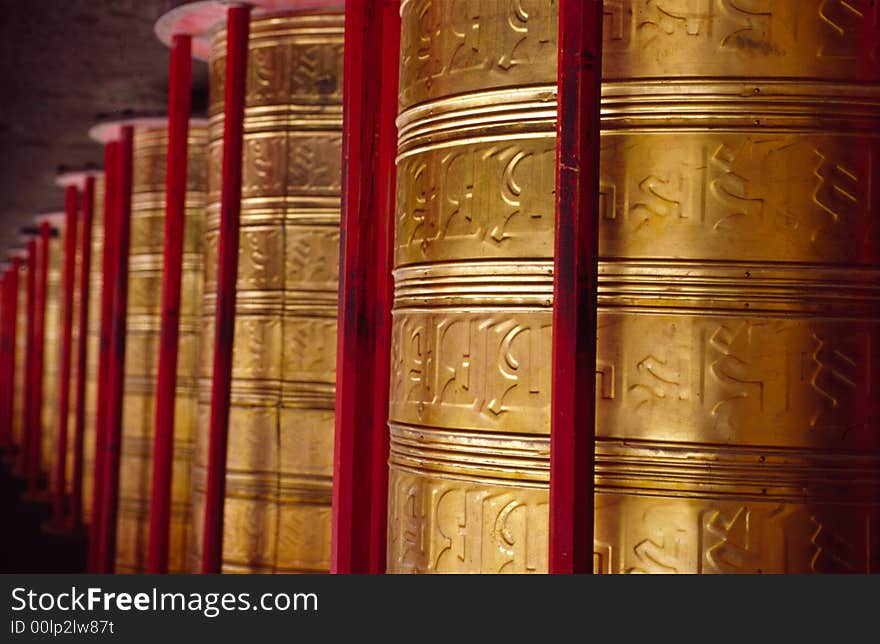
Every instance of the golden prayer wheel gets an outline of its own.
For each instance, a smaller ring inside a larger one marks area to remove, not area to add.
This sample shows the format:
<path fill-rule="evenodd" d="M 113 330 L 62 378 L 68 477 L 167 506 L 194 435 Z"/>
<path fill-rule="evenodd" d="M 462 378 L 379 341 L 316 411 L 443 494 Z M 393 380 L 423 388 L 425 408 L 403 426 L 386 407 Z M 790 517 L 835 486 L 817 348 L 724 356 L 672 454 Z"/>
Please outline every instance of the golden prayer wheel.
<path fill-rule="evenodd" d="M 877 195 L 870 190 L 880 156 L 880 87 L 877 83 L 878 10 L 873 1 L 618 0 L 605 2 L 602 105 L 596 479 L 596 571 L 609 573 L 878 572 L 880 565 L 876 536 L 880 511 L 880 399 L 872 389 L 879 366 Z M 404 0 L 402 19 L 394 316 L 390 416 L 391 450 L 388 567 L 393 572 L 544 572 L 547 568 L 549 425 L 557 25 L 556 2 L 452 3 Z"/>
<path fill-rule="evenodd" d="M 96 377 L 100 308 L 101 271 L 100 258 L 104 243 L 101 223 L 103 214 L 103 172 L 91 169 L 64 170 L 56 179 L 56 185 L 63 188 L 74 186 L 78 189 L 76 239 L 75 243 L 71 327 L 71 355 L 69 401 L 69 408 L 67 424 L 67 455 L 65 488 L 69 495 L 73 490 L 74 437 L 76 429 L 76 399 L 78 372 L 77 359 L 80 342 L 87 342 L 86 391 L 84 418 L 82 488 L 82 519 L 87 525 L 90 521 L 93 468 L 94 438 L 93 400 L 89 397 Z M 99 307 L 97 314 L 90 308 L 87 331 L 79 328 L 82 294 L 79 287 L 82 272 L 83 206 L 85 184 L 88 177 L 92 177 L 94 181 L 91 234 L 93 247 L 90 265 L 89 293 L 89 307 Z M 94 316 L 94 341 L 91 320 Z"/>
<path fill-rule="evenodd" d="M 57 415 L 58 405 L 58 385 L 60 361 L 61 288 L 64 242 L 64 212 L 37 216 L 37 222 L 49 221 L 56 233 L 50 236 L 45 300 L 42 401 L 41 418 L 42 425 L 41 438 L 41 468 L 49 477 L 50 489 L 54 489 L 55 482 L 56 442 L 58 431 Z"/>
<path fill-rule="evenodd" d="M 142 573 L 146 571 L 155 415 L 156 407 L 155 396 L 158 361 L 163 263 L 167 137 L 167 119 L 136 119 L 133 143 L 133 173 L 124 391 L 123 396 L 122 437 L 115 570 L 121 573 Z M 200 336 L 200 304 L 202 297 L 202 255 L 205 194 L 205 147 L 207 139 L 207 122 L 193 119 L 190 123 L 188 171 L 181 295 L 180 331 L 175 408 L 175 426 L 169 572 L 184 572 L 192 513 L 190 477 L 194 436 L 197 414 L 197 373 Z"/>
<path fill-rule="evenodd" d="M 104 174 L 95 175 L 95 180 L 91 237 L 91 250 L 88 285 L 88 316 L 85 334 L 86 350 L 86 369 L 83 452 L 82 489 L 82 501 L 83 523 L 91 524 L 93 491 L 94 462 L 98 366 L 98 356 L 100 349 L 101 294 L 103 285 L 102 264 L 104 241 L 103 221 L 104 217 Z M 72 415 L 69 427 L 75 428 L 75 405 L 72 405 Z M 78 261 L 77 276 L 82 269 L 81 250 L 77 254 Z M 78 313 L 75 322 L 78 343 L 82 337 L 82 333 L 76 325 L 79 318 Z M 82 297 L 77 288 L 77 298 Z"/>
<path fill-rule="evenodd" d="M 246 97 L 241 222 L 232 382 L 223 548 L 224 572 L 323 572 L 329 568 L 334 417 L 341 162 L 343 15 L 325 8 L 321 13 L 286 12 L 278 15 L 254 14 L 250 27 Z M 203 516 L 214 327 L 223 119 L 223 97 L 226 31 L 215 32 L 210 53 L 210 121 L 208 210 L 206 216 L 205 285 L 200 395 L 200 418 L 194 470 L 194 515 Z M 192 555 L 194 569 L 201 559 L 202 521 L 196 521 Z"/>

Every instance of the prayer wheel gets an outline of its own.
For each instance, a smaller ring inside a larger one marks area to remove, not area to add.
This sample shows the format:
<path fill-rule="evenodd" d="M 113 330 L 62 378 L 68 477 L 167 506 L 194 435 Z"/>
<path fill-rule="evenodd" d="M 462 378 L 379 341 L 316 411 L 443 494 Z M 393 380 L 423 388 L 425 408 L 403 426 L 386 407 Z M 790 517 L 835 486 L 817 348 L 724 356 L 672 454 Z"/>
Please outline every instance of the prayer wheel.
<path fill-rule="evenodd" d="M 618 0 L 605 2 L 604 20 L 599 248 L 595 570 L 612 573 L 880 572 L 880 405 L 872 384 L 880 375 L 878 200 L 872 187 L 880 154 L 880 88 L 877 84 L 880 10 L 873 0 Z M 547 569 L 549 423 L 557 28 L 556 3 L 549 0 L 451 3 L 403 0 L 390 426 L 388 569 L 394 572 L 541 572 Z"/>
<path fill-rule="evenodd" d="M 115 570 L 121 573 L 142 573 L 146 571 L 149 525 L 156 384 L 163 264 L 167 137 L 167 120 L 163 118 L 134 118 L 132 206 L 126 332 L 125 376 L 123 393 L 122 436 Z M 187 192 L 180 320 L 180 338 L 175 407 L 175 427 L 169 572 L 184 572 L 192 516 L 190 475 L 197 410 L 197 367 L 201 332 L 199 315 L 202 296 L 202 255 L 205 194 L 205 146 L 207 138 L 207 122 L 193 119 L 190 124 Z"/>
<path fill-rule="evenodd" d="M 58 386 L 60 355 L 60 328 L 61 288 L 64 241 L 64 212 L 37 216 L 37 222 L 49 221 L 54 232 L 50 237 L 48 256 L 48 271 L 46 283 L 44 328 L 44 357 L 42 377 L 43 387 L 41 416 L 42 422 L 41 445 L 41 469 L 49 476 L 50 490 L 54 487 L 56 451 L 58 398 Z"/>
<path fill-rule="evenodd" d="M 250 24 L 244 124 L 244 152 L 235 333 L 232 345 L 233 359 L 223 547 L 224 572 L 319 572 L 329 568 L 334 415 L 341 164 L 343 3 L 289 2 L 255 3 L 289 11 L 254 10 Z M 216 293 L 217 248 L 219 229 L 226 33 L 222 25 L 211 32 L 210 46 L 200 50 L 202 40 L 194 41 L 194 52 L 205 51 L 210 61 L 209 175 L 205 241 L 205 279 L 199 403 L 200 417 L 193 475 L 195 530 L 191 568 L 197 568 L 201 557 Z"/>
<path fill-rule="evenodd" d="M 67 427 L 68 444 L 65 488 L 68 495 L 73 492 L 74 450 L 74 435 L 76 427 L 76 406 L 77 370 L 76 359 L 80 342 L 86 342 L 86 394 L 84 412 L 82 491 L 82 521 L 87 524 L 90 520 L 94 451 L 94 400 L 90 397 L 97 373 L 97 361 L 99 326 L 99 312 L 95 313 L 93 307 L 99 307 L 101 283 L 100 265 L 96 270 L 94 258 L 90 263 L 88 300 L 89 316 L 86 329 L 79 329 L 80 312 L 83 301 L 83 294 L 79 288 L 83 265 L 82 249 L 83 231 L 83 194 L 88 176 L 94 179 L 94 189 L 92 209 L 92 258 L 100 257 L 103 241 L 101 221 L 103 216 L 103 172 L 92 169 L 65 169 L 55 180 L 59 187 L 75 186 L 78 192 L 76 241 L 75 246 L 71 338 L 70 394 Z M 94 330 L 91 322 L 94 317 Z"/>

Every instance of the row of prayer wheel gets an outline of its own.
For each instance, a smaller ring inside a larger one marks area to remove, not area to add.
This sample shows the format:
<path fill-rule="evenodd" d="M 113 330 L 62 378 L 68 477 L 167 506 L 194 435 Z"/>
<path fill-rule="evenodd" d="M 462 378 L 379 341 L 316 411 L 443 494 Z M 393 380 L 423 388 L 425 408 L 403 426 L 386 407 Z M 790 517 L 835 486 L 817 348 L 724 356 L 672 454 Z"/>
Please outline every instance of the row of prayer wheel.
<path fill-rule="evenodd" d="M 602 573 L 779 573 L 880 571 L 880 316 L 880 201 L 877 186 L 880 153 L 880 10 L 872 0 L 605 0 L 603 17 L 598 246 L 594 571 Z M 554 0 L 401 1 L 400 34 L 389 400 L 387 571 L 394 573 L 540 573 L 548 570 L 554 240 L 556 208 L 558 2 Z M 317 572 L 330 568 L 340 262 L 343 149 L 344 12 L 338 2 L 257 2 L 249 26 L 234 335 L 226 347 L 232 358 L 222 549 L 223 572 Z M 169 572 L 197 571 L 202 557 L 217 307 L 227 33 L 219 7 L 183 3 L 169 14 L 180 23 L 212 24 L 194 38 L 193 54 L 209 62 L 209 118 L 190 120 L 178 357 Z M 115 571 L 144 573 L 147 563 L 164 243 L 167 119 L 134 119 L 132 200 Z M 75 310 L 88 297 L 89 326 L 74 330 L 74 343 L 87 343 L 83 521 L 92 522 L 101 321 L 103 178 L 96 177 L 89 292 L 75 294 Z M 48 250 L 41 459 L 51 484 L 55 460 L 63 225 Z M 28 282 L 24 266 L 18 280 L 15 373 L 24 374 Z M 24 444 L 26 383 L 17 375 L 12 393 L 13 441 Z"/>

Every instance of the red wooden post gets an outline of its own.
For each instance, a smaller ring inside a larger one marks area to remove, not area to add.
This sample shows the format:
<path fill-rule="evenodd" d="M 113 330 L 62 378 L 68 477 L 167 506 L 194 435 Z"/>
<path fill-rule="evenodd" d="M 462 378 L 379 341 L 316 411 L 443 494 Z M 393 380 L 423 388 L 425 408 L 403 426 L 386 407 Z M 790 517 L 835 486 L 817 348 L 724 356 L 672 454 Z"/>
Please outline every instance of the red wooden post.
<path fill-rule="evenodd" d="M 20 278 L 22 259 L 18 255 L 12 258 L 12 266 L 10 272 L 10 304 L 8 309 L 9 319 L 9 335 L 10 339 L 9 354 L 9 360 L 7 367 L 9 376 L 7 382 L 9 387 L 5 421 L 13 449 L 21 449 L 21 445 L 14 445 L 13 427 L 15 415 L 15 396 L 17 379 L 24 377 L 24 372 L 17 370 L 16 360 L 18 343 L 25 342 L 25 337 L 19 337 L 18 323 Z M 23 436 L 18 438 L 23 441 Z"/>
<path fill-rule="evenodd" d="M 10 336 L 9 361 L 7 367 L 9 375 L 8 382 L 9 392 L 6 413 L 6 422 L 11 440 L 15 442 L 12 434 L 15 412 L 15 402 L 16 380 L 24 377 L 24 373 L 17 371 L 16 359 L 18 343 L 26 340 L 18 335 L 19 298 L 21 263 L 21 257 L 17 256 L 12 259 L 12 266 L 10 274 L 10 296 L 9 315 L 10 323 L 9 332 Z"/>
<path fill-rule="evenodd" d="M 344 68 L 343 178 L 338 350 L 337 355 L 336 410 L 331 565 L 332 573 L 385 573 L 388 435 L 387 427 L 390 362 L 390 315 L 393 290 L 391 267 L 395 173 L 396 127 L 400 25 L 399 0 L 346 1 Z M 365 52 L 383 52 L 379 69 Z"/>
<path fill-rule="evenodd" d="M 174 445 L 174 419 L 177 378 L 183 247 L 185 223 L 185 202 L 187 183 L 187 164 L 192 60 L 190 35 L 174 35 L 170 55 L 169 84 L 169 124 L 168 131 L 162 296 L 156 398 L 149 542 L 147 573 L 168 573 L 168 567 Z"/>
<path fill-rule="evenodd" d="M 82 217 L 79 285 L 80 301 L 78 320 L 79 338 L 77 347 L 76 366 L 76 383 L 74 409 L 74 429 L 71 495 L 69 503 L 69 514 L 70 526 L 75 529 L 82 525 L 82 484 L 83 454 L 85 427 L 85 405 L 88 334 L 89 298 L 93 212 L 95 179 L 91 175 L 85 178 L 82 201 Z"/>
<path fill-rule="evenodd" d="M 31 399 L 34 395 L 33 387 L 34 383 L 33 375 L 35 350 L 34 345 L 34 338 L 36 303 L 37 246 L 35 238 L 27 241 L 26 292 L 25 355 L 24 384 L 24 391 L 22 411 L 22 424 L 23 438 L 18 467 L 19 473 L 26 478 L 30 469 L 32 433 L 32 425 L 31 421 L 32 407 Z"/>
<path fill-rule="evenodd" d="M 551 573 L 593 573 L 596 326 L 596 292 L 598 241 L 597 223 L 599 162 L 602 0 L 560 0 L 559 20 L 556 227 L 553 318 L 549 568 Z"/>
<path fill-rule="evenodd" d="M 113 301 L 111 317 L 111 331 L 108 360 L 106 407 L 102 410 L 106 417 L 103 484 L 105 489 L 102 495 L 102 517 L 99 542 L 100 553 L 98 573 L 113 573 L 116 548 L 116 529 L 118 505 L 122 410 L 126 340 L 126 322 L 127 310 L 133 158 L 133 126 L 126 125 L 121 127 L 120 144 L 117 159 L 114 241 L 116 248 L 113 256 L 112 277 Z"/>
<path fill-rule="evenodd" d="M 42 475 L 42 419 L 45 334 L 45 316 L 48 274 L 48 261 L 50 249 L 51 225 L 47 220 L 40 224 L 39 260 L 36 275 L 34 303 L 35 308 L 33 336 L 34 337 L 33 352 L 29 358 L 33 360 L 32 379 L 32 389 L 30 417 L 30 433 L 31 437 L 28 476 L 28 492 L 34 494 L 38 493 Z"/>
<path fill-rule="evenodd" d="M 104 522 L 103 511 L 103 497 L 105 489 L 104 476 L 104 458 L 106 450 L 106 416 L 104 412 L 106 407 L 108 362 L 111 337 L 111 317 L 114 292 L 113 288 L 114 282 L 113 272 L 116 243 L 116 225 L 117 158 L 119 154 L 119 143 L 115 141 L 106 144 L 104 151 L 105 184 L 104 207 L 102 263 L 102 285 L 96 406 L 92 515 L 89 546 L 89 571 L 99 573 L 100 563 L 104 558 L 100 550 L 100 536 Z"/>
<path fill-rule="evenodd" d="M 24 378 L 24 365 L 17 364 L 18 357 L 17 348 L 19 342 L 25 342 L 25 339 L 18 336 L 18 328 L 19 304 L 18 293 L 21 286 L 21 256 L 17 255 L 12 258 L 12 271 L 10 275 L 11 281 L 10 287 L 12 302 L 10 306 L 9 315 L 12 320 L 12 325 L 9 331 L 12 338 L 10 348 L 12 354 L 9 365 L 9 405 L 6 410 L 10 432 L 12 431 L 15 415 L 15 385 L 17 378 Z M 21 444 L 24 440 L 24 436 L 18 436 L 20 443 L 13 447 L 21 451 Z"/>
<path fill-rule="evenodd" d="M 68 185 L 65 190 L 65 217 L 63 269 L 61 299 L 61 315 L 59 339 L 61 347 L 59 369 L 57 435 L 56 440 L 55 487 L 53 498 L 53 522 L 59 526 L 63 520 L 66 507 L 66 469 L 68 445 L 68 420 L 70 396 L 70 375 L 72 344 L 73 301 L 78 201 L 79 191 L 75 185 Z"/>
<path fill-rule="evenodd" d="M 247 66 L 247 52 L 250 18 L 250 6 L 234 6 L 229 8 L 227 15 L 227 45 L 225 66 L 224 129 L 222 167 L 220 229 L 218 244 L 217 294 L 210 415 L 202 563 L 202 573 L 220 573 L 222 567 L 223 525 L 230 394 L 238 260 L 241 195 L 244 104 Z"/>
<path fill-rule="evenodd" d="M 12 375 L 9 370 L 9 365 L 14 362 L 14 348 L 10 354 L 10 346 L 14 339 L 10 337 L 10 314 L 13 303 L 11 296 L 12 274 L 12 269 L 8 268 L 3 274 L 0 284 L 0 290 L 2 290 L 2 310 L 0 310 L 0 449 L 5 450 L 11 446 L 11 423 L 7 422 L 8 410 L 11 406 L 11 393 L 12 389 L 10 380 Z"/>

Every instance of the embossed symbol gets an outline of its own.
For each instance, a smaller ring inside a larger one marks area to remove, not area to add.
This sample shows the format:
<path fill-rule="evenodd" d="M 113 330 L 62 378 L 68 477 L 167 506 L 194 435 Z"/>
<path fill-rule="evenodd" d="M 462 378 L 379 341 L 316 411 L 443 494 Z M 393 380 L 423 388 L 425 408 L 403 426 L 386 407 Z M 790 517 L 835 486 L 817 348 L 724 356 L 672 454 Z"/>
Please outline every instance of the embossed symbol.
<path fill-rule="evenodd" d="M 245 149 L 244 174 L 242 188 L 242 193 L 245 197 L 281 194 L 283 186 L 282 174 L 286 164 L 283 162 L 285 142 L 283 138 L 260 138 L 245 139 Z"/>
<path fill-rule="evenodd" d="M 631 25 L 625 25 L 627 19 L 632 20 L 632 12 L 627 12 L 624 7 L 622 0 L 605 0 L 603 4 L 603 38 L 605 42 L 604 47 L 613 47 L 616 51 L 624 50 L 628 46 L 629 36 Z"/>
<path fill-rule="evenodd" d="M 756 344 L 754 334 L 762 325 L 749 322 L 741 322 L 733 328 L 723 324 L 717 327 L 709 339 L 709 344 L 720 356 L 711 362 L 710 371 L 718 383 L 722 385 L 723 392 L 711 408 L 712 415 L 717 417 L 719 423 L 724 422 L 731 425 L 734 421 L 735 403 L 751 399 L 756 401 L 759 410 L 763 412 L 764 400 L 765 374 L 769 375 L 760 356 L 753 355 Z"/>
<path fill-rule="evenodd" d="M 849 398 L 855 390 L 858 367 L 856 359 L 851 355 L 839 349 L 827 341 L 814 334 L 811 339 L 817 344 L 811 358 L 815 366 L 810 379 L 811 387 L 819 394 L 821 403 L 812 416 L 810 423 L 812 427 L 822 424 L 830 424 L 842 401 Z"/>
<path fill-rule="evenodd" d="M 652 403 L 656 400 L 662 400 L 667 398 L 676 398 L 681 384 L 681 377 L 680 370 L 671 366 L 668 362 L 649 354 L 637 363 L 636 368 L 640 382 L 629 387 L 630 392 L 643 394 L 646 398 L 637 404 L 636 409 L 638 410 Z"/>
<path fill-rule="evenodd" d="M 726 35 L 721 38 L 721 47 L 733 49 L 746 53 L 762 55 L 777 55 L 782 53 L 772 41 L 771 36 L 771 25 L 773 4 L 772 0 L 722 0 L 720 4 L 722 14 L 726 19 L 736 22 L 735 26 L 723 28 Z"/>
<path fill-rule="evenodd" d="M 283 51 L 277 47 L 256 47 L 249 51 L 250 80 L 249 87 L 249 103 L 267 103 L 282 96 L 286 90 L 283 59 Z"/>
<path fill-rule="evenodd" d="M 341 79 L 342 49 L 341 45 L 318 44 L 320 45 L 293 46 L 291 53 L 292 61 L 291 83 L 292 81 L 291 93 L 295 98 L 341 100 Z"/>
<path fill-rule="evenodd" d="M 514 0 L 509 3 L 506 19 L 502 21 L 498 34 L 501 47 L 496 63 L 501 69 L 508 70 L 515 65 L 533 63 L 532 56 L 542 49 L 540 45 L 554 42 L 556 37 L 557 21 L 553 19 L 554 14 L 551 10 L 552 1 L 533 2 L 527 9 L 523 0 Z"/>
<path fill-rule="evenodd" d="M 716 221 L 713 226 L 714 231 L 726 229 L 734 222 L 744 225 L 751 223 L 758 225 L 763 215 L 764 200 L 759 198 L 749 198 L 748 193 L 749 180 L 736 170 L 738 159 L 748 159 L 755 154 L 753 141 L 747 141 L 735 148 L 727 144 L 720 145 L 712 156 L 711 163 L 714 168 L 721 173 L 719 177 L 711 181 L 710 188 L 713 197 L 725 207 L 725 214 Z M 758 219 L 750 223 L 746 218 Z"/>
<path fill-rule="evenodd" d="M 819 16 L 825 25 L 828 37 L 823 39 L 818 54 L 820 58 L 856 59 L 860 56 L 870 55 L 872 59 L 876 59 L 877 53 L 880 10 L 874 0 L 823 0 L 819 6 Z M 874 45 L 873 51 L 864 51 L 864 45 L 873 41 Z M 867 34 L 870 29 L 871 37 Z"/>
<path fill-rule="evenodd" d="M 300 193 L 337 195 L 341 187 L 341 136 L 303 136 L 299 135 L 290 138 L 288 155 L 289 173 L 288 190 Z"/>
<path fill-rule="evenodd" d="M 486 408 L 495 415 L 501 414 L 505 409 L 504 399 L 509 392 L 516 387 L 525 385 L 529 393 L 539 393 L 544 379 L 542 374 L 546 366 L 541 357 L 546 354 L 542 345 L 542 335 L 539 330 L 527 325 L 517 324 L 506 333 L 500 343 L 497 366 L 497 375 L 501 377 L 494 379 L 494 394 Z M 525 336 L 525 342 L 516 340 L 521 336 Z M 518 350 L 514 345 L 519 345 Z"/>
<path fill-rule="evenodd" d="M 596 382 L 597 388 L 597 392 L 601 399 L 612 400 L 615 398 L 615 368 L 612 362 L 600 359 L 597 359 Z"/>
<path fill-rule="evenodd" d="M 335 356 L 336 324 L 335 320 L 316 318 L 298 318 L 290 321 L 286 324 L 286 332 L 285 343 L 293 348 L 285 365 L 286 369 L 294 379 L 300 379 L 309 375 L 314 378 L 320 378 L 326 380 L 332 380 L 335 367 Z"/>
<path fill-rule="evenodd" d="M 289 279 L 287 286 L 291 287 L 294 283 L 297 287 L 312 290 L 322 290 L 338 281 L 338 266 L 339 230 L 333 226 L 325 229 L 298 229 L 288 236 L 288 250 L 286 260 Z"/>
<path fill-rule="evenodd" d="M 398 205 L 398 243 L 402 248 L 415 247 L 426 253 L 438 242 L 467 239 L 496 248 L 514 238 L 523 238 L 525 228 L 532 234 L 536 231 L 534 220 L 542 220 L 542 227 L 552 226 L 554 178 L 547 156 L 555 154 L 552 148 L 538 149 L 515 146 L 501 146 L 484 149 L 473 148 L 427 157 L 427 161 L 409 158 L 401 165 L 400 174 L 409 178 L 399 183 L 407 188 L 401 192 Z"/>
<path fill-rule="evenodd" d="M 759 519 L 749 508 L 742 506 L 729 518 L 720 511 L 713 511 L 704 522 L 704 530 L 707 536 L 714 538 L 715 542 L 706 549 L 705 555 L 708 562 L 716 571 L 723 573 L 754 573 L 761 572 L 761 556 L 759 550 L 759 531 L 755 524 Z"/>
<path fill-rule="evenodd" d="M 678 550 L 679 540 L 663 534 L 659 543 L 651 539 L 645 539 L 637 543 L 633 549 L 638 564 L 625 570 L 629 574 L 674 574 L 679 572 L 680 562 L 680 554 Z"/>
<path fill-rule="evenodd" d="M 856 562 L 860 559 L 858 547 L 839 533 L 832 527 L 825 526 L 815 515 L 810 517 L 810 521 L 815 528 L 811 536 L 810 542 L 814 547 L 813 555 L 810 562 L 811 572 L 823 573 L 862 572 Z"/>
<path fill-rule="evenodd" d="M 632 214 L 644 217 L 639 227 L 649 223 L 652 219 L 663 218 L 678 213 L 681 217 L 680 208 L 681 202 L 669 195 L 671 188 L 668 181 L 653 175 L 650 175 L 642 180 L 639 184 L 640 193 L 638 199 L 633 205 L 631 209 Z"/>
<path fill-rule="evenodd" d="M 814 170 L 814 174 L 818 180 L 812 196 L 813 202 L 830 216 L 830 222 L 815 229 L 812 234 L 811 241 L 815 242 L 820 235 L 829 233 L 832 227 L 850 218 L 856 214 L 860 206 L 861 196 L 863 190 L 860 185 L 860 178 L 854 168 L 844 164 L 829 160 L 823 152 L 816 148 L 815 153 L 819 160 Z"/>
<path fill-rule="evenodd" d="M 709 13 L 705 11 L 704 0 L 657 0 L 649 7 L 654 11 L 650 14 L 650 19 L 645 20 L 637 26 L 641 29 L 651 27 L 666 35 L 672 35 L 681 30 L 689 36 L 698 36 L 705 32 L 709 19 Z"/>

